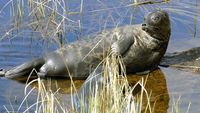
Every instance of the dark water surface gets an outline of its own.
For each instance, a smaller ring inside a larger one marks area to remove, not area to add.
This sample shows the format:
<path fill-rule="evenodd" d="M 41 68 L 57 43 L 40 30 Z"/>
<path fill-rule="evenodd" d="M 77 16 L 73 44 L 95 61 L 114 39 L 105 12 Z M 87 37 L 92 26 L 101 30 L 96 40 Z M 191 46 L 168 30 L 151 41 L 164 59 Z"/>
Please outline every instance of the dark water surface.
<path fill-rule="evenodd" d="M 151 73 L 147 83 L 147 90 L 152 91 L 151 103 L 157 102 L 155 105 L 156 112 L 160 113 L 164 113 L 166 112 L 171 113 L 175 102 L 176 102 L 180 96 L 180 113 L 184 113 L 188 110 L 189 103 L 191 103 L 189 113 L 200 113 L 200 87 L 200 74 L 193 73 L 181 71 L 171 68 L 161 68 L 162 69 Z M 20 31 L 12 33 L 15 35 L 9 35 L 2 39 L 0 37 L 0 68 L 9 68 L 15 66 L 53 50 L 58 46 L 55 43 L 43 40 L 39 37 L 38 33 L 32 33 L 29 31 Z M 132 22 L 130 18 L 131 10 L 126 8 L 121 8 L 121 9 L 101 11 L 102 15 L 100 15 L 98 11 L 96 12 L 83 15 L 83 35 L 93 32 L 99 31 L 105 28 L 110 28 L 116 26 L 116 22 L 120 25 L 134 23 L 140 23 L 143 19 L 143 13 L 139 13 L 136 20 Z M 175 18 L 182 19 L 186 17 L 177 16 L 172 17 L 172 36 L 168 48 L 167 52 L 172 52 L 186 50 L 190 48 L 200 46 L 199 21 L 197 23 L 197 33 L 196 38 L 192 38 L 192 33 L 187 29 L 187 26 L 183 26 L 184 22 L 177 22 Z M 4 78 L 0 78 L 0 113 L 5 112 L 7 108 L 10 111 L 17 111 L 21 103 L 24 98 L 24 90 L 25 84 L 19 83 L 15 81 L 6 79 Z M 61 80 L 57 81 L 51 81 L 57 84 L 51 86 L 57 86 L 61 88 L 59 93 L 66 97 L 66 102 L 69 101 L 70 96 L 66 95 L 70 90 L 70 80 Z M 0 26 L 0 33 L 1 37 L 5 35 L 6 31 L 10 29 L 2 25 L 3 22 L 8 23 L 10 22 L 5 20 L 10 16 L 4 12 L 6 12 L 9 10 L 5 8 L 0 14 Z M 100 9 L 104 6 L 92 2 L 85 5 L 85 12 Z M 28 99 L 29 106 L 36 102 L 36 91 L 34 91 L 32 95 Z M 130 75 L 128 78 L 130 83 L 132 85 L 141 77 L 135 76 Z M 119 7 L 126 3 L 117 4 L 117 2 L 111 3 L 104 7 L 112 7 L 114 6 Z M 73 10 L 73 7 L 79 8 L 79 3 L 75 3 L 70 5 Z M 75 81 L 79 88 L 84 81 Z M 141 11 L 145 13 L 149 12 L 144 8 L 140 8 L 139 12 Z M 22 105 L 21 111 L 27 109 L 26 105 Z M 193 19 L 188 19 L 187 22 L 191 22 L 190 25 L 191 27 Z M 112 21 L 110 15 L 114 15 L 114 20 Z M 2 6 L 3 8 L 4 1 L 0 5 L 0 10 Z M 106 23 L 105 17 L 110 18 Z M 153 11 L 153 6 L 149 8 Z M 56 88 L 51 89 L 56 91 Z M 169 13 L 173 16 L 175 14 Z M 94 16 L 90 17 L 92 13 Z M 89 14 L 90 16 L 86 18 Z M 71 41 L 74 39 L 70 39 Z"/>

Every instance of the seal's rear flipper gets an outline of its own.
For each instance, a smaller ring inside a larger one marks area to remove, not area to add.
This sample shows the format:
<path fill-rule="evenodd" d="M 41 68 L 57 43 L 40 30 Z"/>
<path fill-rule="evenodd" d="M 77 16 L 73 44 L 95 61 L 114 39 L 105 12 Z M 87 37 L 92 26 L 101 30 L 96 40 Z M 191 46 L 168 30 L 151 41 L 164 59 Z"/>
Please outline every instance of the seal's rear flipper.
<path fill-rule="evenodd" d="M 37 72 L 39 69 L 44 63 L 45 62 L 43 58 L 39 58 L 34 60 L 33 60 L 29 62 L 25 63 L 10 69 L 9 70 L 5 72 L 5 77 L 10 79 L 19 80 L 23 79 L 23 80 L 28 78 L 31 73 L 33 70 L 34 68 Z"/>

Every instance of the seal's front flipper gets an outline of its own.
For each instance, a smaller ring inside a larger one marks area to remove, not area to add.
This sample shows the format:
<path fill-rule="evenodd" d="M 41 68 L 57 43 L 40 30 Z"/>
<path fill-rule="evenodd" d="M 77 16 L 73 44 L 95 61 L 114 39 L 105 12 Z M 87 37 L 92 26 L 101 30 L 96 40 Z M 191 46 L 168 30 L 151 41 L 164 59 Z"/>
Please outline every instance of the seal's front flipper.
<path fill-rule="evenodd" d="M 7 78 L 16 80 L 27 79 L 31 73 L 34 68 L 37 72 L 41 66 L 45 63 L 45 60 L 43 58 L 39 58 L 34 60 L 33 60 L 29 62 L 25 63 L 10 69 L 9 70 L 5 72 L 5 77 Z"/>
<path fill-rule="evenodd" d="M 134 39 L 130 36 L 124 36 L 124 38 L 118 40 L 111 45 L 111 50 L 112 54 L 117 55 L 122 55 L 126 53 L 134 42 Z"/>

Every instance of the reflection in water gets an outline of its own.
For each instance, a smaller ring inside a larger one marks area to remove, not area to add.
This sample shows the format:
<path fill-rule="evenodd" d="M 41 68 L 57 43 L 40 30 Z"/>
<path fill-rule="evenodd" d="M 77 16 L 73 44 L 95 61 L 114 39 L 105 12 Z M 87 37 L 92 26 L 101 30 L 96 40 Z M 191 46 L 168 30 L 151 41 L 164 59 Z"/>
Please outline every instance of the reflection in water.
<path fill-rule="evenodd" d="M 46 89 L 53 92 L 59 92 L 61 94 L 71 94 L 72 89 L 71 91 L 72 88 L 73 90 L 72 86 L 73 88 L 72 83 L 72 81 L 68 79 L 63 79 L 65 78 L 61 79 L 52 79 L 48 78 L 50 79 L 42 79 L 42 83 L 44 84 L 45 88 Z M 74 80 L 73 83 L 75 85 L 76 89 L 79 89 L 82 85 L 84 82 L 84 80 Z M 35 82 L 30 85 L 33 87 L 38 87 L 38 83 L 36 82 Z"/>
<path fill-rule="evenodd" d="M 129 75 L 128 78 L 129 83 L 133 86 L 136 82 L 142 78 L 142 77 L 147 78 L 145 87 L 150 96 L 150 103 L 153 113 L 167 113 L 168 106 L 169 102 L 169 96 L 166 81 L 165 77 L 163 73 L 160 69 L 158 69 L 152 72 L 148 75 L 143 76 L 139 75 Z M 144 97 L 143 103 L 145 107 L 146 106 L 148 101 L 147 100 L 146 96 L 142 96 Z M 139 88 L 135 90 L 137 90 L 141 87 L 136 87 Z"/>
<path fill-rule="evenodd" d="M 169 101 L 169 97 L 167 87 L 166 80 L 161 70 L 159 69 L 156 70 L 147 75 L 142 75 L 144 76 L 138 75 L 129 75 L 127 76 L 130 86 L 134 86 L 140 79 L 144 78 L 146 79 L 146 83 L 145 87 L 148 92 L 148 93 L 150 96 L 150 101 L 151 108 L 154 113 L 166 113 L 168 108 Z M 70 106 L 71 104 L 71 95 L 70 97 L 72 87 L 71 82 L 70 80 L 58 79 L 59 80 L 52 79 L 48 79 L 46 80 L 42 80 L 45 86 L 45 90 L 46 89 L 49 91 L 56 92 L 60 96 L 56 96 L 63 99 L 59 99 L 60 103 L 64 103 L 64 105 Z M 82 85 L 84 82 L 84 80 L 74 80 L 74 84 L 78 90 L 81 86 L 83 87 L 87 87 Z M 134 95 L 140 94 L 140 89 L 142 88 L 138 85 L 133 92 Z M 143 97 L 143 106 L 144 106 L 146 106 L 148 102 L 145 94 Z M 37 87 L 37 83 L 33 83 L 35 84 L 32 84 L 32 87 Z M 145 111 L 145 107 L 143 109 L 143 111 Z M 61 96 L 62 94 L 62 98 Z"/>

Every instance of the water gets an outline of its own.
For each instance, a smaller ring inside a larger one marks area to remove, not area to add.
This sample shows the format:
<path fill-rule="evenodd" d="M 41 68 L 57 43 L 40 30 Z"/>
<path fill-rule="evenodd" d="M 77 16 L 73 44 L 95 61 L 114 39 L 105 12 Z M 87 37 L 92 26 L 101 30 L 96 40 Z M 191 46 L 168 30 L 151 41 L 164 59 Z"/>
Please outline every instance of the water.
<path fill-rule="evenodd" d="M 161 68 L 161 72 L 160 70 L 153 72 L 148 82 L 148 90 L 152 90 L 152 104 L 156 99 L 157 103 L 156 106 L 157 112 L 171 112 L 175 102 L 180 98 L 180 105 L 181 113 L 186 111 L 190 102 L 191 105 L 188 113 L 196 113 L 200 112 L 199 105 L 200 107 L 200 101 L 198 101 L 200 97 L 200 75 L 193 73 L 181 71 L 171 68 Z M 79 36 L 86 35 L 93 32 L 101 31 L 102 29 L 115 27 L 116 25 L 120 26 L 126 24 L 132 24 L 139 23 L 143 21 L 143 16 L 149 12 L 144 7 L 140 7 L 135 10 L 129 7 L 122 7 L 129 3 L 129 1 L 123 2 L 118 1 L 114 2 L 102 1 L 102 3 L 97 2 L 88 0 L 88 2 L 84 1 L 84 11 L 83 15 L 68 16 L 75 21 L 74 26 L 78 26 L 76 22 L 81 18 L 81 23 L 82 28 L 76 27 L 68 27 L 67 30 L 71 28 L 75 29 L 76 33 L 70 33 L 65 36 L 69 37 L 67 40 L 70 42 L 75 40 L 77 35 Z M 10 68 L 47 53 L 56 49 L 58 46 L 54 41 L 50 41 L 45 39 L 41 39 L 39 34 L 28 30 L 28 31 L 24 30 L 15 30 L 10 34 L 2 39 L 0 38 L 0 68 Z M 184 15 L 178 15 L 171 10 L 169 10 L 171 16 L 172 24 L 172 35 L 167 52 L 172 52 L 186 50 L 190 48 L 200 46 L 199 21 L 197 21 L 197 31 L 196 38 L 192 38 L 194 30 L 193 29 L 193 24 L 194 18 L 189 18 Z M 20 83 L 12 80 L 1 78 L 0 81 L 0 112 L 5 112 L 7 107 L 8 110 L 12 110 L 16 111 L 24 98 L 24 90 L 25 84 Z M 8 24 L 11 22 L 9 10 L 9 6 L 0 11 L 1 28 L 0 32 L 1 36 L 4 36 L 8 30 L 12 28 Z M 61 88 L 59 93 L 65 96 L 70 92 L 69 88 L 70 84 L 69 80 L 60 80 L 56 82 L 57 86 Z M 80 2 L 76 1 L 68 4 L 71 11 L 80 11 Z M 134 77 L 130 75 L 129 80 L 130 84 L 134 84 L 140 77 Z M 36 94 L 37 93 L 33 93 L 33 96 L 28 99 L 30 105 L 35 102 Z M 183 3 L 176 3 L 177 8 L 182 9 L 187 8 L 183 1 Z M 77 81 L 78 88 L 85 81 Z M 153 10 L 154 5 L 149 5 L 148 8 L 149 10 Z M 137 19 L 131 19 L 131 14 L 136 15 Z M 0 3 L 0 10 L 6 2 L 6 1 Z M 190 11 L 195 10 L 189 4 L 188 9 Z M 65 97 L 66 102 L 70 101 L 70 97 L 68 95 L 66 99 Z M 167 10 L 168 9 L 167 5 L 160 6 Z M 20 110 L 26 109 L 25 104 Z M 181 4 L 184 7 L 180 8 Z M 178 19 L 183 20 L 178 22 Z M 56 92 L 56 88 L 51 88 L 54 89 Z M 195 2 L 194 0 L 189 2 Z M 103 9 L 105 10 L 98 10 Z M 136 11 L 137 13 L 133 12 Z"/>

